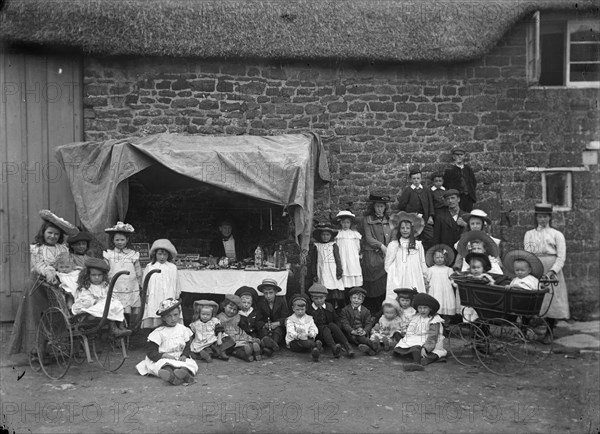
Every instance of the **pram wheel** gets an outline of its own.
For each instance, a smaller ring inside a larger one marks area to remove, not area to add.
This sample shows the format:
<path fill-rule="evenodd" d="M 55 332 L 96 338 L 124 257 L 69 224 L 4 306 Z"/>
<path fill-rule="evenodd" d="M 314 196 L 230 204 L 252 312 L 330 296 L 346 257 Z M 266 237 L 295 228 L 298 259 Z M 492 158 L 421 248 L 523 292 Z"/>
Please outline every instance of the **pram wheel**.
<path fill-rule="evenodd" d="M 479 326 L 487 338 L 487 346 L 481 351 L 477 351 L 476 355 L 482 365 L 486 367 L 490 372 L 500 375 L 509 375 L 514 374 L 521 370 L 528 361 L 529 358 L 527 342 L 522 332 L 516 325 L 509 321 L 501 318 L 494 318 L 480 321 Z"/>
<path fill-rule="evenodd" d="M 51 307 L 44 312 L 37 329 L 37 361 L 45 374 L 52 379 L 57 380 L 63 377 L 66 373 L 71 365 L 73 352 L 73 336 L 69 320 L 62 310 L 56 307 Z"/>
<path fill-rule="evenodd" d="M 447 340 L 447 349 L 458 363 L 464 366 L 470 367 L 474 367 L 478 365 L 478 358 L 476 354 L 477 351 L 484 351 L 487 344 L 487 340 L 485 334 L 476 324 L 468 322 L 465 322 L 453 325 L 449 328 L 449 332 Z"/>
<path fill-rule="evenodd" d="M 127 355 L 128 337 L 123 337 L 117 338 L 112 335 L 108 329 L 99 331 L 93 340 L 93 353 L 96 360 L 105 370 L 113 372 L 117 371 L 123 364 L 128 356 Z"/>

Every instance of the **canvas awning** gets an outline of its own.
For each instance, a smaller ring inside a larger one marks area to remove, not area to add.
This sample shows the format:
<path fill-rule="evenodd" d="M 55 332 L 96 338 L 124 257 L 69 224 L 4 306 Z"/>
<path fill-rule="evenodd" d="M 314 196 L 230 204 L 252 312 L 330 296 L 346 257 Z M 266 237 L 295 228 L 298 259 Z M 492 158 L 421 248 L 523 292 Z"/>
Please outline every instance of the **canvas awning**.
<path fill-rule="evenodd" d="M 313 198 L 315 182 L 330 181 L 330 176 L 325 153 L 319 135 L 308 133 L 273 136 L 215 136 L 162 134 L 139 138 L 131 138 L 98 142 L 81 142 L 60 146 L 57 150 L 57 159 L 63 166 L 67 174 L 79 217 L 86 228 L 97 235 L 103 234 L 105 228 L 114 224 L 118 220 L 124 220 L 128 209 L 129 195 L 128 179 L 137 173 L 153 165 L 160 164 L 181 175 L 220 188 L 286 207 L 294 218 L 297 236 L 302 235 L 302 249 L 307 248 L 313 219 Z"/>

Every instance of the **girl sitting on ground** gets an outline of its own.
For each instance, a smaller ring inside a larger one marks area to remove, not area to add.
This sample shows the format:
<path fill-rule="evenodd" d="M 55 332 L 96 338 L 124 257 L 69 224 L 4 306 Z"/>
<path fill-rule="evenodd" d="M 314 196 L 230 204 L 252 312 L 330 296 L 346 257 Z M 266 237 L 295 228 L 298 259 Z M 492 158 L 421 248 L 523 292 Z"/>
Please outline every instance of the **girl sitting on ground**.
<path fill-rule="evenodd" d="M 416 307 L 418 313 L 411 321 L 407 329 L 406 335 L 396 346 L 394 350 L 394 354 L 402 357 L 407 356 L 411 356 L 413 362 L 402 367 L 406 371 L 423 371 L 425 366 L 436 361 L 441 357 L 445 357 L 447 353 L 443 346 L 444 339 L 442 326 L 443 322 L 442 318 L 436 314 L 440 306 L 438 301 L 433 297 L 428 294 L 420 293 L 414 297 L 413 305 Z"/>
<path fill-rule="evenodd" d="M 190 356 L 190 346 L 193 334 L 190 329 L 179 323 L 181 301 L 169 298 L 161 302 L 156 313 L 163 320 L 163 325 L 158 327 L 150 333 L 147 339 L 147 347 L 146 358 L 135 367 L 139 373 L 144 376 L 150 374 L 156 376 L 173 385 L 178 385 L 194 382 L 194 377 L 198 369 L 196 362 Z"/>
<path fill-rule="evenodd" d="M 216 315 L 219 306 L 216 302 L 208 300 L 198 300 L 194 302 L 194 314 L 193 321 L 190 328 L 194 334 L 194 338 L 191 344 L 191 354 L 193 358 L 203 360 L 208 363 L 212 362 L 213 353 L 218 358 L 222 360 L 227 360 L 230 358 L 224 352 L 235 345 L 233 339 L 224 334 L 224 329 Z"/>
<path fill-rule="evenodd" d="M 257 361 L 262 360 L 262 350 L 260 346 L 258 338 L 254 338 L 246 333 L 240 326 L 240 317 L 239 310 L 243 307 L 242 302 L 240 297 L 234 294 L 227 294 L 221 305 L 222 311 L 217 317 L 223 326 L 225 334 L 232 338 L 235 344 L 227 350 L 227 354 L 248 362 Z"/>

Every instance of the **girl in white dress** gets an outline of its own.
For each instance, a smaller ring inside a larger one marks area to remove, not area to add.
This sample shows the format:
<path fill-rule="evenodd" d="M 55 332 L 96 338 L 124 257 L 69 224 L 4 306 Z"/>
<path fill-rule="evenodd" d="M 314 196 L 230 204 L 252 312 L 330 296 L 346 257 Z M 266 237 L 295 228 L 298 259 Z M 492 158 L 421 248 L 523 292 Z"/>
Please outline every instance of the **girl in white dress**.
<path fill-rule="evenodd" d="M 451 276 L 454 272 L 450 266 L 454 261 L 454 254 L 452 249 L 447 245 L 439 244 L 431 247 L 427 252 L 426 257 L 426 262 L 429 267 L 426 272 L 426 276 L 428 289 L 428 293 L 436 299 L 440 304 L 439 314 L 445 319 L 445 315 L 449 317 L 461 312 L 457 304 L 455 292 L 452 283 Z"/>
<path fill-rule="evenodd" d="M 437 313 L 440 306 L 437 300 L 428 294 L 420 293 L 414 297 L 413 304 L 416 308 L 418 312 L 410 322 L 405 336 L 396 346 L 393 353 L 398 356 L 411 356 L 413 361 L 402 368 L 407 371 L 422 371 L 425 366 L 436 361 L 441 358 L 446 356 L 447 352 L 444 348 L 443 323 L 443 319 Z"/>
<path fill-rule="evenodd" d="M 180 290 L 178 286 L 177 271 L 177 267 L 173 262 L 177 252 L 173 244 L 168 239 L 158 239 L 152 245 L 150 251 L 151 262 L 144 268 L 144 279 L 149 271 L 156 269 L 160 270 L 160 273 L 154 273 L 149 280 L 147 288 L 146 301 L 142 323 L 142 328 L 154 328 L 160 326 L 163 322 L 160 316 L 156 313 L 162 301 L 168 298 L 179 299 L 180 295 Z M 182 316 L 179 323 L 183 323 Z"/>
<path fill-rule="evenodd" d="M 349 211 L 340 211 L 336 217 L 341 226 L 341 230 L 338 233 L 335 239 L 339 250 L 342 267 L 342 282 L 344 287 L 348 290 L 353 287 L 359 286 L 360 288 L 363 284 L 362 271 L 360 261 L 360 246 L 362 235 L 357 231 L 350 228 L 355 221 L 355 215 Z"/>
<path fill-rule="evenodd" d="M 111 244 L 114 248 L 103 252 L 103 256 L 110 264 L 109 278 L 111 278 L 120 271 L 129 271 L 129 275 L 123 275 L 119 277 L 115 284 L 113 291 L 114 297 L 122 303 L 126 314 L 130 314 L 135 317 L 139 316 L 140 305 L 140 290 L 141 286 L 142 272 L 139 260 L 139 252 L 128 247 L 130 237 L 134 232 L 134 228 L 130 225 L 122 222 L 118 222 L 115 226 L 105 229 L 105 232 L 109 234 Z M 132 317 L 129 322 L 134 323 L 137 319 Z"/>
<path fill-rule="evenodd" d="M 412 213 L 401 212 L 392 216 L 391 221 L 394 226 L 398 225 L 398 239 L 390 242 L 387 249 L 385 260 L 385 268 L 387 275 L 386 298 L 395 298 L 394 289 L 399 288 L 416 288 L 418 292 L 423 293 L 426 291 L 425 284 L 425 273 L 427 269 L 423 247 L 421 241 L 415 239 L 424 226 L 424 222 L 422 218 Z"/>
<path fill-rule="evenodd" d="M 335 310 L 337 310 L 343 307 L 345 303 L 344 291 L 345 289 L 342 279 L 343 271 L 339 248 L 333 239 L 339 233 L 327 223 L 320 223 L 315 226 L 313 233 L 315 241 L 310 247 L 309 252 L 309 258 L 310 270 L 314 283 L 320 283 L 328 289 L 328 295 L 327 300 L 331 302 Z"/>
<path fill-rule="evenodd" d="M 160 303 L 156 315 L 162 318 L 163 325 L 158 327 L 148 335 L 146 358 L 135 366 L 140 375 L 154 375 L 173 385 L 178 385 L 194 382 L 194 377 L 198 369 L 197 363 L 190 356 L 190 346 L 193 336 L 193 332 L 179 322 L 181 315 L 180 300 L 169 298 Z"/>
<path fill-rule="evenodd" d="M 85 262 L 85 268 L 80 272 L 78 280 L 78 287 L 74 294 L 74 302 L 71 308 L 74 315 L 85 313 L 95 318 L 102 318 L 104 311 L 108 293 L 108 276 L 109 266 L 104 260 L 97 258 L 88 258 Z M 116 299 L 111 297 L 107 318 L 109 320 L 112 334 L 117 337 L 127 336 L 131 334 L 131 330 L 126 329 L 124 323 L 124 310 L 122 304 Z"/>

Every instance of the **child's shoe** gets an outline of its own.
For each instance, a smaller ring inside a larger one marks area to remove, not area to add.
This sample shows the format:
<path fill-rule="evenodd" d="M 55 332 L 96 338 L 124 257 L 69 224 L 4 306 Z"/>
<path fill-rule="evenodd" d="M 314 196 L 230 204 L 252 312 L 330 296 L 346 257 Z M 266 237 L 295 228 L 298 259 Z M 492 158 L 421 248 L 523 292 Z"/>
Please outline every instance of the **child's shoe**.
<path fill-rule="evenodd" d="M 269 348 L 275 352 L 279 350 L 279 345 L 269 336 L 264 336 L 261 341 L 264 347 Z"/>
<path fill-rule="evenodd" d="M 207 363 L 211 363 L 212 362 L 212 358 L 210 354 L 205 350 L 202 350 L 198 353 L 199 355 L 200 360 L 203 360 L 207 362 Z"/>
<path fill-rule="evenodd" d="M 335 344 L 332 350 L 333 357 L 335 358 L 339 358 L 342 348 L 340 344 Z"/>
<path fill-rule="evenodd" d="M 376 354 L 373 350 L 372 348 L 365 344 L 360 344 L 358 347 L 359 350 L 364 353 L 370 356 L 372 356 Z"/>
<path fill-rule="evenodd" d="M 377 353 L 379 353 L 381 349 L 379 337 L 375 336 L 373 339 L 372 343 L 373 345 L 373 350 Z"/>
<path fill-rule="evenodd" d="M 353 358 L 355 357 L 355 353 L 350 345 L 349 344 L 345 346 L 344 349 L 348 358 Z"/>
<path fill-rule="evenodd" d="M 262 354 L 267 357 L 271 357 L 273 355 L 273 351 L 272 349 L 267 347 L 263 347 L 262 350 Z"/>
<path fill-rule="evenodd" d="M 383 340 L 383 348 L 386 352 L 390 350 L 390 342 L 389 340 L 385 335 L 382 340 Z"/>
<path fill-rule="evenodd" d="M 254 358 L 256 361 L 260 361 L 262 360 L 261 351 L 260 345 L 257 343 L 252 343 L 252 347 Z"/>
<path fill-rule="evenodd" d="M 412 363 L 408 363 L 403 366 L 403 370 L 408 372 L 417 371 L 424 371 L 424 366 L 420 365 L 422 364 Z"/>
<path fill-rule="evenodd" d="M 322 350 L 322 344 L 320 341 L 316 341 L 316 345 L 313 348 L 311 352 L 312 360 L 314 362 L 319 362 L 320 355 Z"/>
<path fill-rule="evenodd" d="M 160 378 L 169 383 L 173 385 L 180 385 L 184 382 L 183 381 L 175 375 L 173 370 L 169 369 L 166 369 L 162 368 L 164 369 L 160 369 L 158 373 Z"/>
<path fill-rule="evenodd" d="M 251 344 L 247 343 L 245 343 L 243 349 L 243 354 L 245 355 L 244 360 L 246 360 L 248 362 L 252 362 L 254 361 L 253 352 L 253 348 Z"/>
<path fill-rule="evenodd" d="M 111 324 L 110 331 L 113 336 L 117 338 L 120 338 L 131 335 L 133 331 L 126 329 L 117 327 L 117 326 L 114 322 L 112 323 Z"/>
<path fill-rule="evenodd" d="M 194 378 L 192 374 L 188 369 L 184 368 L 178 368 L 173 371 L 173 375 L 177 378 L 183 383 L 192 383 L 194 382 Z"/>
<path fill-rule="evenodd" d="M 429 354 L 425 357 L 422 357 L 421 360 L 421 365 L 425 366 L 436 361 L 439 357 L 435 354 Z"/>

